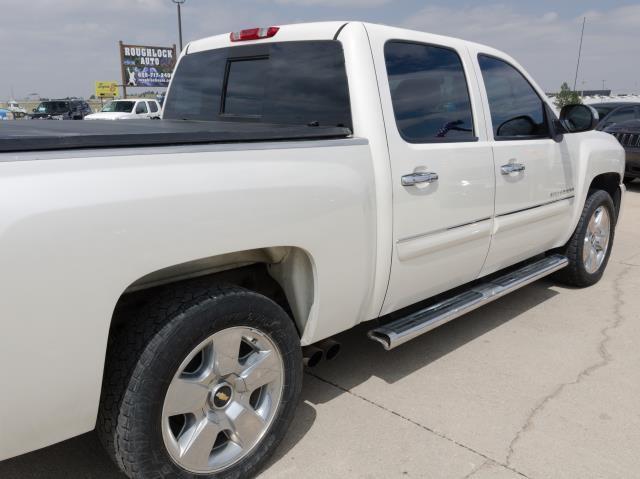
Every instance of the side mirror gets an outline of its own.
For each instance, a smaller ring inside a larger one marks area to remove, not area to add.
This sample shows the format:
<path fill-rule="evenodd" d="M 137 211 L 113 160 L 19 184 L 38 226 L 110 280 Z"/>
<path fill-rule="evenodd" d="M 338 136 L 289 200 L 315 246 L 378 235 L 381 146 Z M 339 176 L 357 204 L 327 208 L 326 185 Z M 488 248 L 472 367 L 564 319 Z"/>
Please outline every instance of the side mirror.
<path fill-rule="evenodd" d="M 560 121 L 567 133 L 575 133 L 589 131 L 595 129 L 599 121 L 599 116 L 597 110 L 587 105 L 581 104 L 576 104 L 572 105 L 567 105 L 562 108 L 560 114 Z"/>
<path fill-rule="evenodd" d="M 35 109 L 34 107 L 32 110 L 33 113 L 36 113 L 37 111 L 36 107 Z"/>

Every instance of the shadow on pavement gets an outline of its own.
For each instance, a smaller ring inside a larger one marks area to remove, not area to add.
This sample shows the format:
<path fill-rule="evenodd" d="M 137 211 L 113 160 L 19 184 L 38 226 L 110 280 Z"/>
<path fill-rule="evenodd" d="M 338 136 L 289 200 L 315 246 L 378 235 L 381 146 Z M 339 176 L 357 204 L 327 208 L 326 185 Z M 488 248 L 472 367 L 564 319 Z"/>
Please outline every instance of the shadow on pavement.
<path fill-rule="evenodd" d="M 635 180 L 632 182 L 625 184 L 627 191 L 631 192 L 636 193 L 640 192 L 640 180 Z"/>
<path fill-rule="evenodd" d="M 524 288 L 442 326 L 391 351 L 385 351 L 382 346 L 366 337 L 366 333 L 375 323 L 361 325 L 336 337 L 342 344 L 342 352 L 335 360 L 322 363 L 310 372 L 320 378 L 329 379 L 343 389 L 351 389 L 375 376 L 391 384 L 424 367 L 471 341 L 479 339 L 486 333 L 550 299 L 559 293 L 549 288 L 555 284 L 548 280 L 541 280 Z M 306 398 L 316 405 L 328 401 L 345 391 L 335 388 L 327 388 L 327 397 Z"/>
<path fill-rule="evenodd" d="M 378 344 L 368 339 L 365 334 L 374 324 L 363 324 L 335 338 L 342 343 L 342 353 L 333 361 L 325 362 L 310 372 L 320 378 L 330 377 L 339 387 L 313 388 L 303 388 L 301 401 L 287 436 L 266 467 L 280 460 L 302 439 L 312 426 L 316 418 L 315 404 L 322 404 L 330 401 L 373 376 L 379 377 L 390 385 L 471 341 L 479 339 L 486 333 L 494 329 L 558 294 L 549 287 L 554 283 L 542 280 L 447 324 L 388 353 Z M 95 433 L 91 432 L 46 448 L 11 459 L 0 463 L 0 479 L 66 479 L 70 478 L 95 479 L 124 479 L 122 475 L 103 450 Z M 640 191 L 640 183 L 633 187 Z"/>

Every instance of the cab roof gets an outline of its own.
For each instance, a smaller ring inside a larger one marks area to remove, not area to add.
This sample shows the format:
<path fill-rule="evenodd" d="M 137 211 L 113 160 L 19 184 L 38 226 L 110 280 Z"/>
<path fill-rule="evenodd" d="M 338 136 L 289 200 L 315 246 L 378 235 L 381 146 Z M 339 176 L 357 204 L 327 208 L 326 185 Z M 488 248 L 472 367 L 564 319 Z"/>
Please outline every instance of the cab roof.
<path fill-rule="evenodd" d="M 326 40 L 335 39 L 342 28 L 349 24 L 356 23 L 364 26 L 372 30 L 385 29 L 392 31 L 397 35 L 402 35 L 402 32 L 416 32 L 418 31 L 378 24 L 354 21 L 329 21 L 325 22 L 302 23 L 296 24 L 276 25 L 279 29 L 276 35 L 270 38 L 237 42 L 230 42 L 230 32 L 203 38 L 189 43 L 185 49 L 186 54 L 226 47 L 246 44 L 289 41 L 312 40 Z M 494 50 L 490 47 L 453 37 L 431 34 L 445 43 L 463 43 L 480 47 L 484 50 Z M 261 27 L 268 27 L 272 25 L 264 25 Z"/>

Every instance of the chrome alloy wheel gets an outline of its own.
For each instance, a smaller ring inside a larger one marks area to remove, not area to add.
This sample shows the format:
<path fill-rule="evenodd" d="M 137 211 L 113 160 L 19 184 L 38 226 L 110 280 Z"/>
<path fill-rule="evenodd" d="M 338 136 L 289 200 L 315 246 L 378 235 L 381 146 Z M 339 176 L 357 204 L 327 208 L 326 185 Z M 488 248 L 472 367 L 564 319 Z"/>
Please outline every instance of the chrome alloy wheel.
<path fill-rule="evenodd" d="M 164 443 L 173 461 L 186 470 L 196 473 L 214 473 L 229 467 L 248 455 L 258 444 L 269 428 L 275 416 L 282 397 L 284 381 L 284 366 L 281 354 L 274 342 L 268 336 L 256 329 L 248 327 L 232 327 L 215 333 L 196 347 L 181 363 L 167 390 L 162 411 L 162 431 Z"/>
<path fill-rule="evenodd" d="M 594 212 L 589 221 L 585 234 L 582 257 L 585 270 L 590 274 L 596 273 L 604 261 L 607 251 L 611 234 L 611 221 L 609 213 L 605 206 L 599 206 Z"/>

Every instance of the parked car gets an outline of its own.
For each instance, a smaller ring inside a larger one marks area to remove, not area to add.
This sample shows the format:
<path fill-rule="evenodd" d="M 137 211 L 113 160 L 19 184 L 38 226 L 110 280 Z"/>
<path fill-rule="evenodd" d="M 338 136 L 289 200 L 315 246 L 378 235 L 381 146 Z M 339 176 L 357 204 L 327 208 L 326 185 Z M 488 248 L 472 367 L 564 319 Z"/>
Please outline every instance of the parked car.
<path fill-rule="evenodd" d="M 10 100 L 8 103 L 7 110 L 9 111 L 13 114 L 14 118 L 21 118 L 25 117 L 27 113 L 26 109 L 22 107 L 14 100 Z"/>
<path fill-rule="evenodd" d="M 602 130 L 614 124 L 635 119 L 640 119 L 640 103 L 636 102 L 606 102 L 604 103 L 599 103 L 589 104 L 598 112 L 600 120 L 597 129 Z"/>
<path fill-rule="evenodd" d="M 0 120 L 13 120 L 14 118 L 14 114 L 10 111 L 8 109 L 4 109 L 0 108 Z"/>
<path fill-rule="evenodd" d="M 604 130 L 616 137 L 625 150 L 626 159 L 624 181 L 628 183 L 640 177 L 640 119 L 615 123 Z"/>
<path fill-rule="evenodd" d="M 154 99 L 121 99 L 111 101 L 104 105 L 100 112 L 91 114 L 85 117 L 86 120 L 111 120 L 134 119 L 159 119 L 161 114 L 161 108 L 159 103 Z"/>
<path fill-rule="evenodd" d="M 91 114 L 91 109 L 87 102 L 82 100 L 48 100 L 40 103 L 32 112 L 29 116 L 31 119 L 64 120 L 81 120 L 87 115 Z"/>
<path fill-rule="evenodd" d="M 303 367 L 334 355 L 339 346 L 331 337 L 371 319 L 369 337 L 388 351 L 459 316 L 554 272 L 565 283 L 583 288 L 599 281 L 607 265 L 623 196 L 624 150 L 613 136 L 594 130 L 598 117 L 588 105 L 568 105 L 556 117 L 544 92 L 513 58 L 490 47 L 437 35 L 357 22 L 330 22 L 246 30 L 190 42 L 179 58 L 160 121 L 9 123 L 0 128 L 0 292 L 0 358 L 3 394 L 0 404 L 0 460 L 96 429 L 108 451 L 128 477 L 250 477 L 258 471 L 279 444 L 292 421 L 302 387 Z"/>

